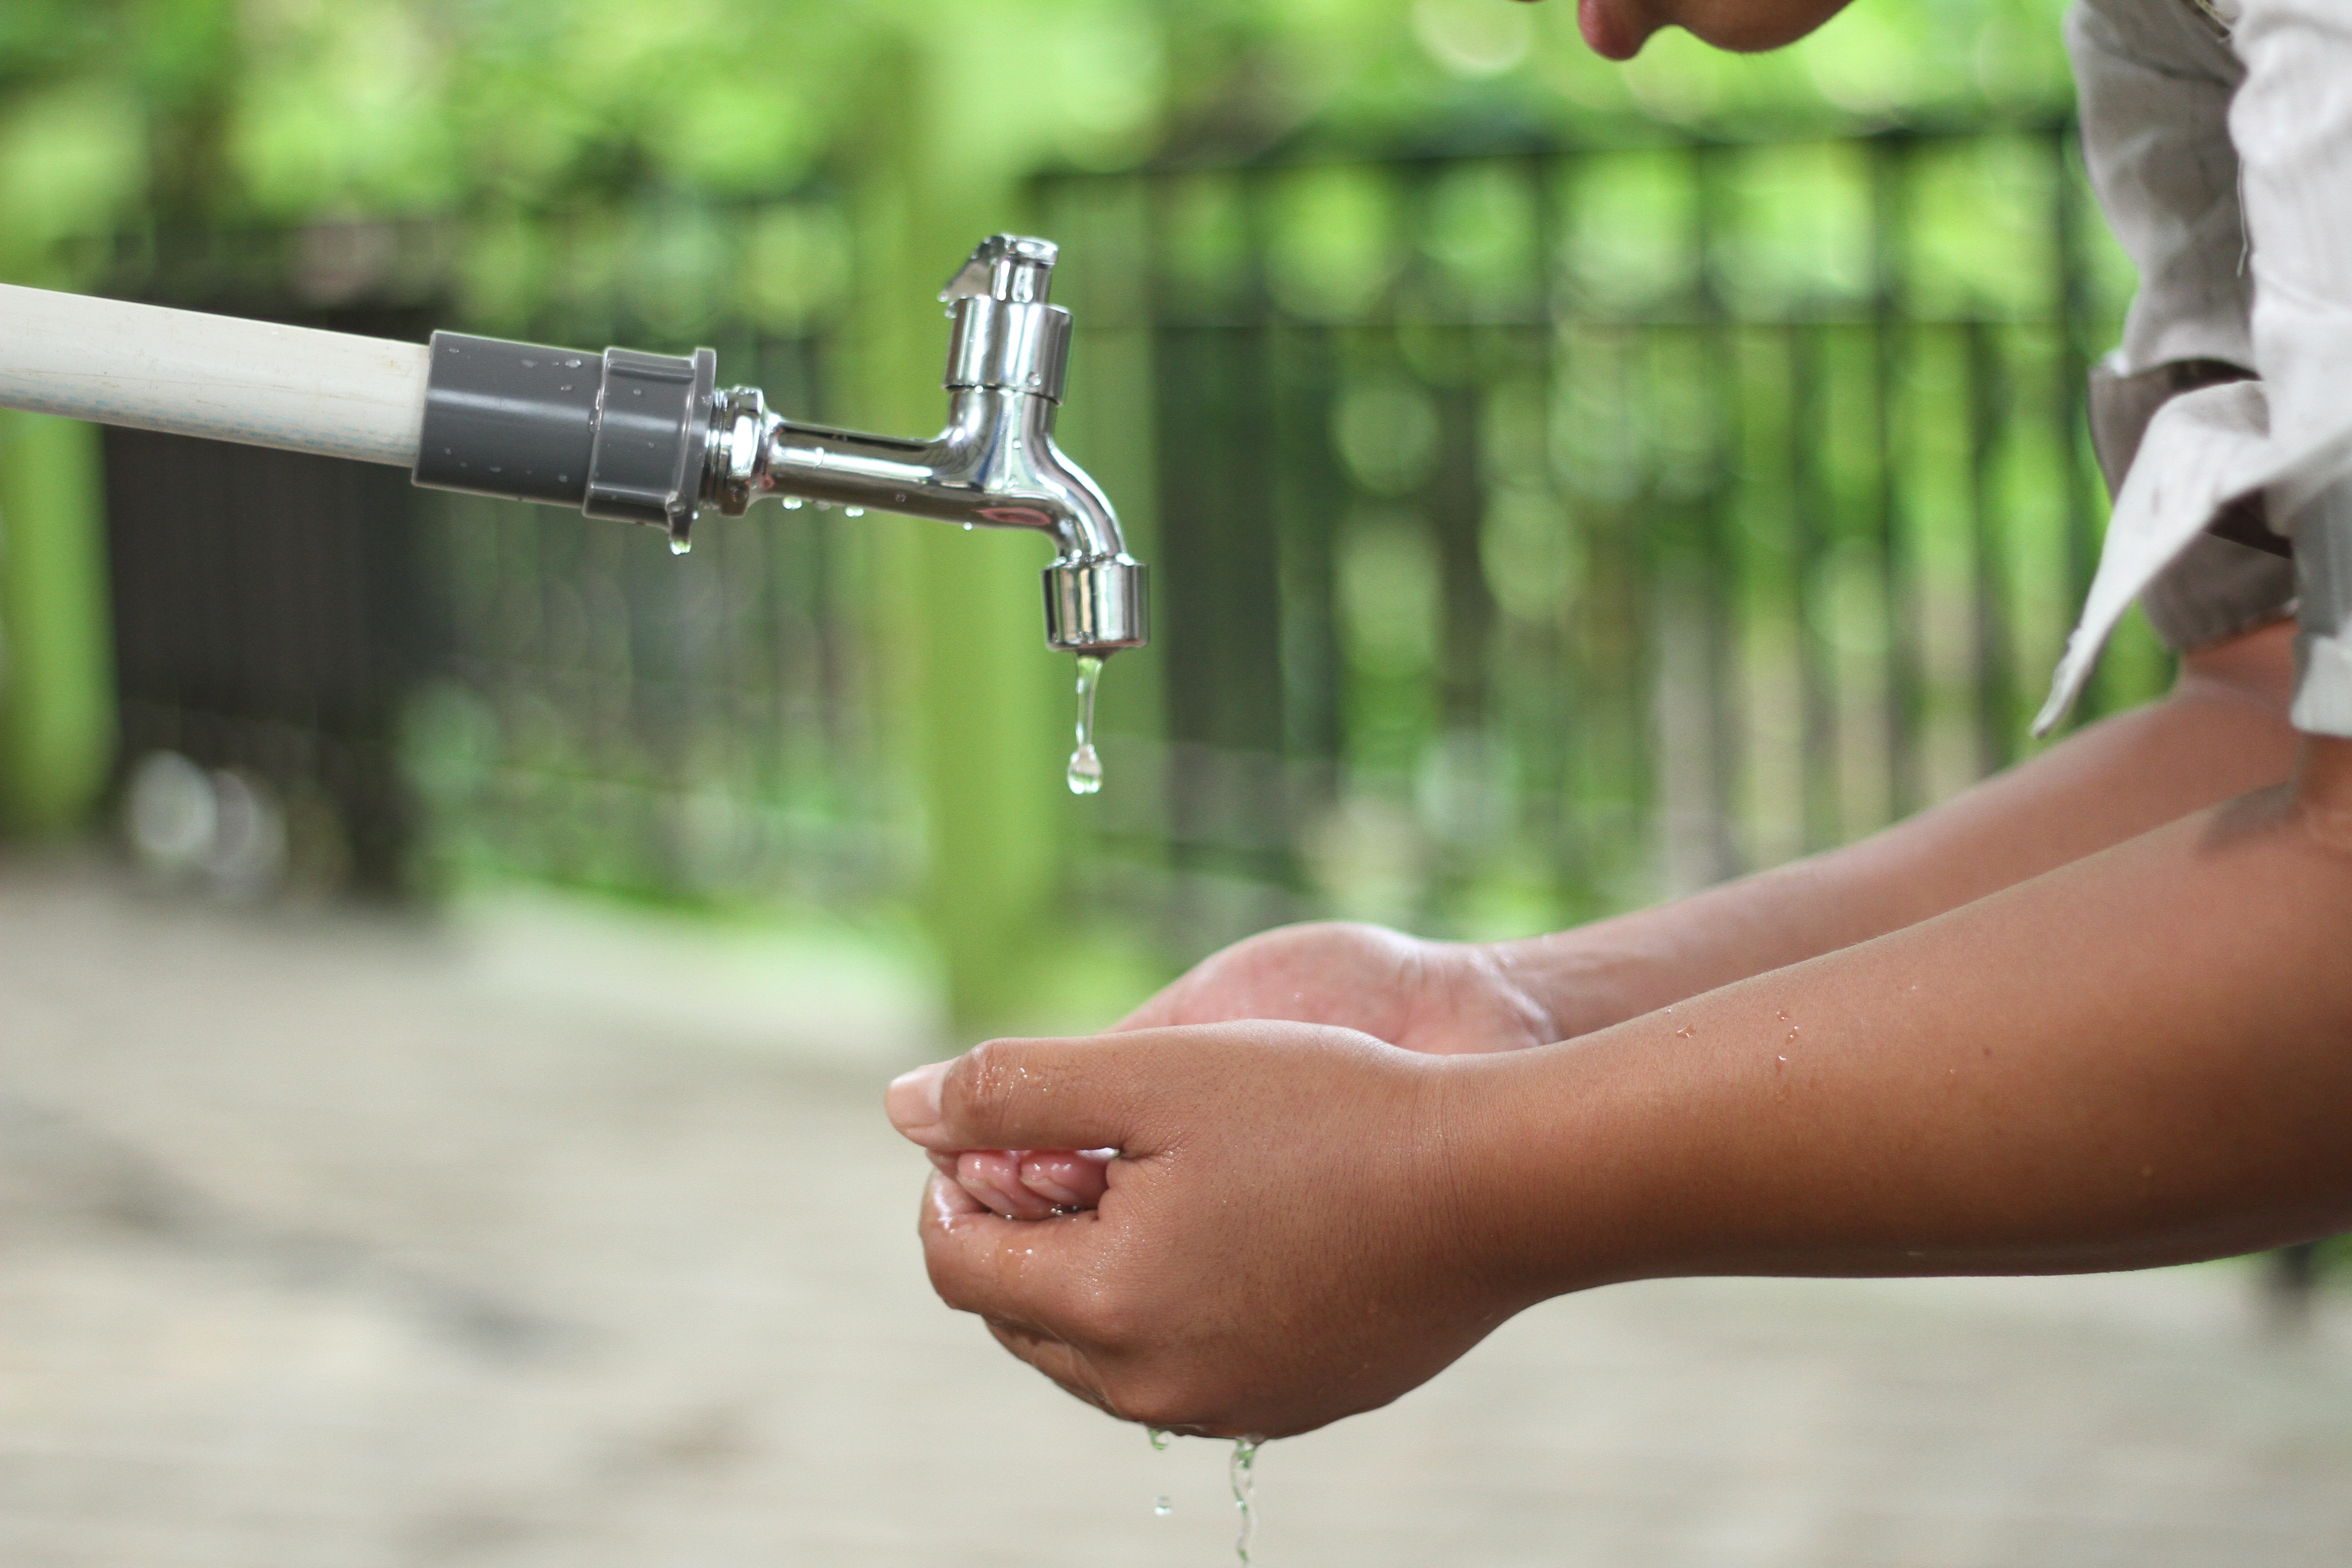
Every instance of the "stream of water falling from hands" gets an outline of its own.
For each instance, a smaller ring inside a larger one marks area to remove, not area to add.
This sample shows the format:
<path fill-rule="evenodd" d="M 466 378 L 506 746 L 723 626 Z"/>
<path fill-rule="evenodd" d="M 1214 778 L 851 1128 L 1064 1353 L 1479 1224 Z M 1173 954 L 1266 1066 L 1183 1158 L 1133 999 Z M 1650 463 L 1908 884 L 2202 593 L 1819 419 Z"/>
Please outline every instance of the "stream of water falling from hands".
<path fill-rule="evenodd" d="M 1256 1520 L 1255 1505 L 1255 1461 L 1263 1440 L 1246 1437 L 1236 1440 L 1228 1468 L 1228 1480 L 1239 1519 L 1235 1547 L 1238 1568 L 1252 1568 L 1254 1534 Z M 1165 1451 L 1170 1446 L 1171 1435 L 1163 1429 L 1146 1427 L 1147 1436 L 1154 1451 Z M 1172 1500 L 1165 1494 L 1154 1499 L 1153 1514 L 1164 1518 L 1172 1511 Z"/>
<path fill-rule="evenodd" d="M 1239 1568 L 1251 1568 L 1253 1542 L 1256 1519 L 1254 1503 L 1255 1485 L 1255 1461 L 1259 1446 L 1258 1440 L 1244 1437 L 1236 1440 L 1233 1456 L 1229 1463 L 1229 1479 L 1239 1518 L 1235 1547 Z"/>

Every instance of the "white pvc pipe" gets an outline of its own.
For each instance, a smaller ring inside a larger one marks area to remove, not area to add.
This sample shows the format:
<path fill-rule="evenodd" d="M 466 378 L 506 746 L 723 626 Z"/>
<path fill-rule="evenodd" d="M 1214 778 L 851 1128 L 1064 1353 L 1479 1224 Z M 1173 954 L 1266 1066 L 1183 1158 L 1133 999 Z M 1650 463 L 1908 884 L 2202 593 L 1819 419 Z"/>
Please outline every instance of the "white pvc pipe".
<path fill-rule="evenodd" d="M 158 431 L 407 467 L 416 459 L 430 354 L 424 345 L 273 324 L 54 291 L 0 284 L 0 405 Z"/>

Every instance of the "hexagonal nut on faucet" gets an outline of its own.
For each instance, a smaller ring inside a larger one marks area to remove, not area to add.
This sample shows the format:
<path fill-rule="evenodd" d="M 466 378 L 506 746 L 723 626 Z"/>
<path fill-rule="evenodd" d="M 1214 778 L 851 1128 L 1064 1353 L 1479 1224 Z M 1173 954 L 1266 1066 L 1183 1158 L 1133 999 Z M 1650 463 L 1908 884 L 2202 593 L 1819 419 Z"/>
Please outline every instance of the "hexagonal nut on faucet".
<path fill-rule="evenodd" d="M 986 297 L 1012 303 L 1046 303 L 1052 273 L 1059 254 L 1055 242 L 1038 237 L 1000 234 L 984 238 L 940 291 L 939 300 L 951 309 L 958 300 Z"/>
<path fill-rule="evenodd" d="M 766 488 L 763 466 L 770 428 L 778 422 L 767 411 L 762 390 L 753 387 L 733 387 L 717 395 L 707 438 L 704 493 L 726 517 L 741 516 Z"/>

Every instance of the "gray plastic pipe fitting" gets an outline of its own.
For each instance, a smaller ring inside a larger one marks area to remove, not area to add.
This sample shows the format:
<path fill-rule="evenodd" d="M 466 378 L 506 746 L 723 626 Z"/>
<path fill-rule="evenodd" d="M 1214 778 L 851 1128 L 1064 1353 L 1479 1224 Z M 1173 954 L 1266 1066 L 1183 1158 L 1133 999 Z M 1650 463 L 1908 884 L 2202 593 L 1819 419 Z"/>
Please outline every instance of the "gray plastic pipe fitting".
<path fill-rule="evenodd" d="M 680 542 L 687 539 L 699 502 L 716 368 L 714 351 L 703 348 L 685 358 L 613 348 L 595 357 L 564 350 L 442 331 L 433 334 L 423 423 L 413 479 L 421 486 L 576 507 L 591 517 L 663 527 Z"/>

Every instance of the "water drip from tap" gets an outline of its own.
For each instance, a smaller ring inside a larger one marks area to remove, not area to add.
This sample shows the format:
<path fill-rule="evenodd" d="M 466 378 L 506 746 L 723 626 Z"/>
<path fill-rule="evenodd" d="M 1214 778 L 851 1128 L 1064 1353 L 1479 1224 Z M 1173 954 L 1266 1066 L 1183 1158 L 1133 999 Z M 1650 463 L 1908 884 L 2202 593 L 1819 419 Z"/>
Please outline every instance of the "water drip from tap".
<path fill-rule="evenodd" d="M 1069 760 L 1066 776 L 1069 789 L 1074 795 L 1089 795 L 1099 792 L 1103 779 L 1103 768 L 1092 741 L 1096 696 L 1105 660 L 1103 656 L 1081 653 L 1076 658 L 1076 689 L 1078 701 L 1076 731 L 1076 745 Z"/>

